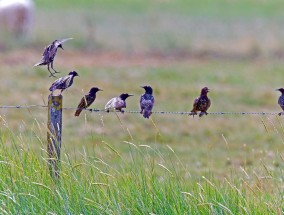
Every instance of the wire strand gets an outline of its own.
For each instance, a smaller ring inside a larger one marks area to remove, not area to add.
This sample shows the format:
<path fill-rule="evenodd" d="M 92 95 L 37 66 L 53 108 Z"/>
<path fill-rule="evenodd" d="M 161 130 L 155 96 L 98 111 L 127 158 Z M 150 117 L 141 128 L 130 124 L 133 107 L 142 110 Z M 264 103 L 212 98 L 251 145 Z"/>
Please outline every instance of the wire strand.
<path fill-rule="evenodd" d="M 282 113 L 276 112 L 208 112 L 208 115 L 282 115 Z M 45 105 L 2 105 L 4 106 L 0 106 L 0 109 L 20 109 L 39 108 L 46 108 L 49 106 Z M 152 111 L 152 114 L 158 114 L 177 115 L 193 115 L 191 112 L 187 111 Z M 97 112 L 101 112 L 108 113 L 103 109 L 82 109 L 82 110 L 96 113 Z M 123 110 L 123 113 L 136 114 L 140 114 L 140 111 L 134 110 Z M 79 108 L 73 107 L 64 107 L 63 110 L 76 110 Z M 119 112 L 121 111 L 117 111 L 115 112 Z M 109 111 L 112 112 L 114 111 Z"/>

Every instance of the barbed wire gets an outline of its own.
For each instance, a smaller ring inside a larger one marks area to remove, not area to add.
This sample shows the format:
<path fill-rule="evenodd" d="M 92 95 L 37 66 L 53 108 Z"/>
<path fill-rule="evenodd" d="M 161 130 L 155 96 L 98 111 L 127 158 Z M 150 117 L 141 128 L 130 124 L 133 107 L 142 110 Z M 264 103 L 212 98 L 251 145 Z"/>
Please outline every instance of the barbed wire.
<path fill-rule="evenodd" d="M 278 113 L 280 112 L 208 112 L 208 115 L 283 115 Z M 21 109 L 40 108 L 46 108 L 49 106 L 45 105 L 2 105 L 4 106 L 0 106 L 0 109 Z M 152 114 L 157 114 L 176 115 L 194 115 L 189 111 L 152 111 Z M 91 112 L 95 113 L 98 112 L 102 112 L 106 113 L 108 112 L 104 109 L 92 109 L 88 108 L 90 109 L 82 109 L 82 110 Z M 123 113 L 136 114 L 140 114 L 140 111 L 134 110 L 123 110 Z M 79 108 L 73 107 L 64 107 L 61 109 L 66 110 L 76 110 Z M 110 113 L 112 112 L 114 111 L 110 111 Z M 121 111 L 117 111 L 115 112 L 119 112 Z"/>

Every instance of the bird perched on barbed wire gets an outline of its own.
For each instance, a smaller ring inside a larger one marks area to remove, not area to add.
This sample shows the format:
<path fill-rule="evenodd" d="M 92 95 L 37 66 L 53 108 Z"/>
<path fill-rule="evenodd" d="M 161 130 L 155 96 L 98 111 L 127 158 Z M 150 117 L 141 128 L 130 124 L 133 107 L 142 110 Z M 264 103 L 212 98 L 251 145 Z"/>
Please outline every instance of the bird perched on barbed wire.
<path fill-rule="evenodd" d="M 75 116 L 79 116 L 82 110 L 87 108 L 94 102 L 96 98 L 96 94 L 98 91 L 102 91 L 103 90 L 96 87 L 92 87 L 94 88 L 91 88 L 88 94 L 83 97 L 78 105 L 77 109 L 75 113 Z"/>
<path fill-rule="evenodd" d="M 208 98 L 207 94 L 209 91 L 210 90 L 206 87 L 203 87 L 201 91 L 200 96 L 198 97 L 194 100 L 193 109 L 192 109 L 190 114 L 188 115 L 197 115 L 197 112 L 200 111 L 199 117 L 202 117 L 205 113 L 206 115 L 208 114 L 207 111 L 209 108 L 211 104 L 211 100 Z"/>
<path fill-rule="evenodd" d="M 130 94 L 124 93 L 120 95 L 120 96 L 112 98 L 105 106 L 105 111 L 108 112 L 112 109 L 115 110 L 117 110 L 123 113 L 125 112 L 121 109 L 124 108 L 126 108 L 126 102 L 125 100 L 129 97 L 134 95 Z"/>
<path fill-rule="evenodd" d="M 71 72 L 66 76 L 62 77 L 58 79 L 53 83 L 49 89 L 52 93 L 52 95 L 54 91 L 58 89 L 59 90 L 61 90 L 60 96 L 64 90 L 68 88 L 73 84 L 73 80 L 75 76 L 79 76 L 77 72 L 75 71 L 73 71 Z"/>
<path fill-rule="evenodd" d="M 143 114 L 144 119 L 145 118 L 149 118 L 152 113 L 153 112 L 151 112 L 154 105 L 154 101 L 153 90 L 150 86 L 142 86 L 140 87 L 145 89 L 145 92 L 142 96 L 141 94 L 140 103 L 140 110 L 141 108 L 140 114 Z"/>
<path fill-rule="evenodd" d="M 281 95 L 278 100 L 278 103 L 284 112 L 284 88 L 278 88 L 280 89 L 276 89 L 276 91 L 280 91 L 281 93 Z M 278 114 L 279 116 L 283 114 L 283 112 L 281 112 Z"/>
<path fill-rule="evenodd" d="M 45 48 L 43 54 L 42 53 L 42 58 L 40 62 L 34 65 L 35 66 L 47 65 L 48 71 L 50 72 L 50 76 L 48 77 L 54 76 L 52 77 L 57 77 L 53 74 L 60 73 L 56 71 L 53 67 L 53 63 L 55 56 L 57 52 L 57 49 L 60 48 L 64 50 L 62 44 L 67 41 L 73 38 L 67 38 L 65 39 L 57 40 L 53 41 L 50 45 Z M 55 72 L 53 73 L 50 71 L 50 67 Z"/>

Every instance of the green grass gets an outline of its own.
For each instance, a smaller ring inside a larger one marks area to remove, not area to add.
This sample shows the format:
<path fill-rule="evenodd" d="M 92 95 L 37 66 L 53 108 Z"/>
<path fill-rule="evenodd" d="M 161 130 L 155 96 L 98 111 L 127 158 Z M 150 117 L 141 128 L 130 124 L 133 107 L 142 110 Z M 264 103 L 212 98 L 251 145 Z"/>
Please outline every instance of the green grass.
<path fill-rule="evenodd" d="M 74 157 L 69 154 L 63 153 L 61 165 L 62 169 L 60 179 L 51 179 L 47 167 L 44 140 L 39 136 L 34 136 L 38 127 L 29 134 L 34 140 L 27 145 L 27 138 L 13 134 L 8 128 L 3 126 L 0 131 L 6 131 L 6 135 L 1 135 L 0 151 L 1 187 L 0 197 L 1 203 L 0 209 L 2 214 L 132 214 L 255 214 L 278 214 L 284 207 L 280 179 L 284 175 L 268 169 L 267 165 L 262 168 L 267 173 L 263 175 L 244 175 L 237 180 L 233 176 L 218 180 L 210 173 L 200 176 L 192 175 L 190 171 L 179 159 L 172 147 L 164 146 L 164 153 L 155 147 L 124 142 L 128 149 L 128 156 L 121 155 L 121 150 L 116 146 L 116 142 L 96 146 L 93 151 L 86 151 L 85 147 L 81 148 L 78 156 Z M 42 150 L 41 154 L 36 154 L 29 148 L 29 144 L 41 144 Z M 115 164 L 109 164 L 109 158 L 116 160 Z M 102 150 L 106 152 L 103 158 L 98 151 Z M 157 158 L 152 157 L 157 154 Z"/>
<path fill-rule="evenodd" d="M 62 178 L 56 182 L 50 178 L 46 161 L 46 132 L 47 112 L 45 108 L 32 109 L 1 109 L 0 138 L 0 182 L 1 214 L 151 214 L 278 214 L 283 213 L 283 181 L 284 153 L 283 116 L 233 115 L 209 115 L 201 118 L 175 115 L 152 115 L 155 124 L 135 114 L 119 114 L 122 125 L 113 113 L 94 113 L 84 112 L 76 119 L 73 110 L 64 110 L 63 116 L 62 159 Z M 139 96 L 144 91 L 138 86 L 149 83 L 154 89 L 156 111 L 190 111 L 193 100 L 205 85 L 211 89 L 212 106 L 208 112 L 228 111 L 281 112 L 276 100 L 280 93 L 273 90 L 283 86 L 283 54 L 282 1 L 228 1 L 224 0 L 214 1 L 134 1 L 130 0 L 84 1 L 39 1 L 37 3 L 35 26 L 30 38 L 17 39 L 0 33 L 0 69 L 1 73 L 0 88 L 0 105 L 47 104 L 48 89 L 54 79 L 48 78 L 47 68 L 36 68 L 32 67 L 40 58 L 44 47 L 55 38 L 73 37 L 56 56 L 55 67 L 62 76 L 74 69 L 80 74 L 70 89 L 64 92 L 63 107 L 76 107 L 83 94 L 93 86 L 98 86 L 105 91 L 98 93 L 95 103 L 90 107 L 102 109 L 110 98 L 124 92 L 136 94 L 127 100 L 127 110 L 138 110 Z"/>

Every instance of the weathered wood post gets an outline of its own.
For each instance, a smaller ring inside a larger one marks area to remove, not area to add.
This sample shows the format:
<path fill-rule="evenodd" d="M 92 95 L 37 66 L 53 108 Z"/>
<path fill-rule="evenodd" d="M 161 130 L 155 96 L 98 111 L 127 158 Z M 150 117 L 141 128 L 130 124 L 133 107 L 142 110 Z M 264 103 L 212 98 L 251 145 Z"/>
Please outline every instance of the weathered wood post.
<path fill-rule="evenodd" d="M 48 143 L 47 147 L 48 155 L 48 164 L 51 176 L 54 177 L 59 178 L 60 174 L 59 175 L 60 155 L 61 144 L 62 126 L 62 103 L 63 99 L 62 95 L 57 96 L 49 95 L 48 100 L 48 120 L 47 127 L 48 125 L 47 139 Z"/>

